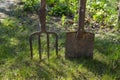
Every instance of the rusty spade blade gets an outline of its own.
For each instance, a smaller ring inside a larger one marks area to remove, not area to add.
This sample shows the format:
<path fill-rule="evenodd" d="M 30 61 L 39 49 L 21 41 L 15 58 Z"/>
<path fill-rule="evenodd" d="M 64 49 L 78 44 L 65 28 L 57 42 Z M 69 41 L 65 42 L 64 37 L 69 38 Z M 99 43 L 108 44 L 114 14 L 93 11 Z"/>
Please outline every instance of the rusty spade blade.
<path fill-rule="evenodd" d="M 65 53 L 65 57 L 68 58 L 74 58 L 87 57 L 92 58 L 93 56 L 94 42 L 94 34 L 89 32 L 85 32 L 84 27 L 85 14 L 86 4 L 86 0 L 80 0 L 79 3 L 79 20 L 78 27 L 78 31 L 72 32 L 68 32 L 66 35 L 66 40 Z"/>

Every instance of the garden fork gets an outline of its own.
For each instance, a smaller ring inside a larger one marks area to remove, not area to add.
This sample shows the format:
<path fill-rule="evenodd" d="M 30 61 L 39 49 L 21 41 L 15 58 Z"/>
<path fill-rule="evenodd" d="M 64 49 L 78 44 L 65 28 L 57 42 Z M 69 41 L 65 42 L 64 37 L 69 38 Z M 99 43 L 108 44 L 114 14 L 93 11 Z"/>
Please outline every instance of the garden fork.
<path fill-rule="evenodd" d="M 38 35 L 38 40 L 39 54 L 39 58 L 42 59 L 42 55 L 41 44 L 41 40 L 40 36 L 42 33 L 46 34 L 47 38 L 47 55 L 49 60 L 50 53 L 50 49 L 49 46 L 50 48 L 49 41 L 50 43 L 49 36 L 51 34 L 55 36 L 55 42 L 56 54 L 58 57 L 58 35 L 54 32 L 48 32 L 46 29 L 46 0 L 41 0 L 41 5 L 40 9 L 38 13 L 40 23 L 41 27 L 40 25 L 41 31 L 38 31 L 31 34 L 29 38 L 30 45 L 31 59 L 33 59 L 33 54 L 32 41 L 32 37 L 36 35 Z"/>

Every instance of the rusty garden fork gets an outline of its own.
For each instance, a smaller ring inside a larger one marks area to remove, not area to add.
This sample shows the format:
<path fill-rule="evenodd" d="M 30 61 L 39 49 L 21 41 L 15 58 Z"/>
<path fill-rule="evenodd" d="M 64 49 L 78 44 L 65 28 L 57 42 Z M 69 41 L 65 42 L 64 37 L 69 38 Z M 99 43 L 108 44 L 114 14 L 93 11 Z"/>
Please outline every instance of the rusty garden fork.
<path fill-rule="evenodd" d="M 38 40 L 39 54 L 39 58 L 42 59 L 42 55 L 41 44 L 41 40 L 40 36 L 42 33 L 46 34 L 47 38 L 47 55 L 49 60 L 50 52 L 50 47 L 49 43 L 50 45 L 49 41 L 50 43 L 49 35 L 51 34 L 55 36 L 55 42 L 56 54 L 58 57 L 58 35 L 54 32 L 48 32 L 46 29 L 46 0 L 41 0 L 41 6 L 38 14 L 40 23 L 41 24 L 40 28 L 41 26 L 41 31 L 38 31 L 31 34 L 29 38 L 30 45 L 31 59 L 33 59 L 33 54 L 32 41 L 32 37 L 36 35 L 38 35 Z"/>

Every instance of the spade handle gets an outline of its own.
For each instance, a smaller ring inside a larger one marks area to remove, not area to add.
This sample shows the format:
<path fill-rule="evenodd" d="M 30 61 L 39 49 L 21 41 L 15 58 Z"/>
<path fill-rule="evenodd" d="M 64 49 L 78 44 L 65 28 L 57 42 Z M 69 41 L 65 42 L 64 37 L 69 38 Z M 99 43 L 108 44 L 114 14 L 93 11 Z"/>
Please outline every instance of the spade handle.
<path fill-rule="evenodd" d="M 86 0 L 80 0 L 79 3 L 79 19 L 78 24 L 79 28 L 78 26 L 78 33 L 80 31 L 84 31 L 84 25 L 85 17 L 86 5 Z"/>

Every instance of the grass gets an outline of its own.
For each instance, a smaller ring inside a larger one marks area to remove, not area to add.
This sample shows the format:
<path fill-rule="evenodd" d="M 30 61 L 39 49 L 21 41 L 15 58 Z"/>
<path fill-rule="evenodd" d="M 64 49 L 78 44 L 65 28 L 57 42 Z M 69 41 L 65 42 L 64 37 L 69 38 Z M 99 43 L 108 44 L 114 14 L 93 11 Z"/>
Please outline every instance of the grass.
<path fill-rule="evenodd" d="M 42 39 L 43 47 L 44 47 L 43 54 L 43 60 L 41 61 L 39 60 L 38 53 L 38 49 L 36 37 L 35 37 L 33 46 L 34 48 L 34 58 L 32 61 L 30 58 L 29 43 L 28 39 L 30 33 L 36 31 L 38 22 L 34 16 L 24 15 L 22 13 L 22 16 L 18 17 L 18 13 L 17 16 L 11 16 L 5 19 L 0 22 L 0 80 L 119 80 L 120 78 L 120 34 L 116 32 L 117 33 L 105 32 L 107 33 L 102 32 L 98 34 L 96 34 L 95 41 L 94 55 L 93 59 L 82 59 L 84 58 L 79 59 L 75 59 L 71 60 L 65 59 L 64 55 L 65 39 L 65 32 L 58 31 L 59 39 L 59 56 L 57 59 L 54 50 L 53 45 L 52 45 L 54 41 L 53 37 L 51 37 L 51 55 L 49 60 L 47 59 L 46 52 L 45 38 L 43 35 Z M 51 24 L 54 26 L 60 23 L 53 22 L 51 22 L 56 24 Z M 54 27 L 57 28 L 61 26 L 59 26 Z"/>

